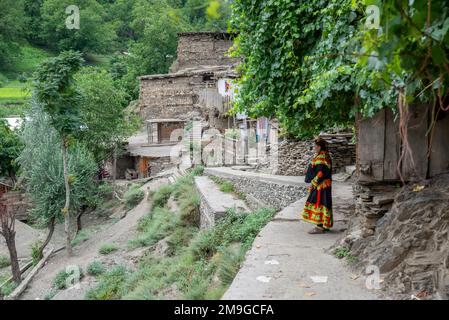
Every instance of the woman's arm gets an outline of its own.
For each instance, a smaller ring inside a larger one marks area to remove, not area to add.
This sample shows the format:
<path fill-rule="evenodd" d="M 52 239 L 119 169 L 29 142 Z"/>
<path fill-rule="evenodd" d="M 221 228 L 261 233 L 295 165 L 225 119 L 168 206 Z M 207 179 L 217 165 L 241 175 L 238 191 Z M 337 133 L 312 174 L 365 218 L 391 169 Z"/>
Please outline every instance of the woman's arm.
<path fill-rule="evenodd" d="M 316 173 L 315 177 L 311 181 L 313 188 L 316 188 L 323 182 L 325 174 L 325 170 L 328 168 L 326 166 L 322 164 L 318 164 L 316 167 Z"/>

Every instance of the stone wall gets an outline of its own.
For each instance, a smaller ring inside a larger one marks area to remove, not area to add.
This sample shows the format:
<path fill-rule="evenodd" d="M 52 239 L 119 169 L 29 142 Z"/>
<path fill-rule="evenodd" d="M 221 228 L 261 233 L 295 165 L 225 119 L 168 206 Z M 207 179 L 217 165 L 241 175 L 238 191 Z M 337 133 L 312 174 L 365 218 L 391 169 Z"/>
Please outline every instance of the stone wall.
<path fill-rule="evenodd" d="M 301 141 L 295 140 L 285 140 L 279 144 L 279 162 L 278 171 L 274 174 L 283 175 L 304 175 L 310 162 L 314 155 L 314 144 L 313 139 Z M 352 134 L 328 134 L 319 136 L 329 142 L 329 149 L 333 163 L 333 173 L 344 171 L 345 167 L 351 165 L 355 164 L 356 159 L 356 150 L 355 145 L 351 143 Z"/>
<path fill-rule="evenodd" d="M 272 182 L 261 180 L 257 178 L 223 176 L 217 175 L 218 177 L 232 182 L 236 191 L 245 194 L 246 198 L 245 201 L 252 210 L 270 207 L 279 210 L 298 200 L 306 195 L 306 185 L 291 185 Z M 210 174 L 206 172 L 205 174 Z"/>
<path fill-rule="evenodd" d="M 150 172 L 150 176 L 154 176 L 163 171 L 173 167 L 174 165 L 171 161 L 170 157 L 161 157 L 159 158 L 151 158 L 149 161 Z"/>
<path fill-rule="evenodd" d="M 214 226 L 217 221 L 226 215 L 228 209 L 233 209 L 237 213 L 249 213 L 249 209 L 244 201 L 229 193 L 222 192 L 214 182 L 208 176 L 198 176 L 194 178 L 196 188 L 200 197 L 200 228 L 205 229 Z"/>
<path fill-rule="evenodd" d="M 194 33 L 178 33 L 179 39 L 177 53 L 177 68 L 171 71 L 183 70 L 189 68 L 195 68 L 199 66 L 232 65 L 237 60 L 234 58 L 226 57 L 225 54 L 233 44 L 233 35 L 226 33 L 204 32 L 198 32 Z"/>
<path fill-rule="evenodd" d="M 361 234 L 364 238 L 375 234 L 377 222 L 390 210 L 393 204 L 395 196 L 399 189 L 395 185 L 383 183 L 376 183 L 372 184 L 359 182 L 353 185 L 353 192 L 356 200 L 355 213 L 360 219 Z"/>
<path fill-rule="evenodd" d="M 200 110 L 194 106 L 195 104 L 196 91 L 194 87 L 195 82 L 200 85 L 202 79 L 195 77 L 191 77 L 187 75 L 179 75 L 177 76 L 168 76 L 141 78 L 140 85 L 140 96 L 139 100 L 141 117 L 145 120 L 152 119 L 160 119 L 173 118 L 187 120 L 200 116 L 201 114 Z"/>
<path fill-rule="evenodd" d="M 401 299 L 409 299 L 411 295 L 420 294 L 423 299 L 449 299 L 449 243 L 448 239 L 449 227 L 449 175 L 447 174 L 420 183 L 407 185 L 396 193 L 391 207 L 375 224 L 375 232 L 372 236 L 364 237 L 359 225 L 352 225 L 341 243 L 349 248 L 351 254 L 357 258 L 357 262 L 354 267 L 364 272 L 366 266 L 371 265 L 377 266 L 384 281 L 380 287 L 394 298 Z M 353 220 L 360 218 L 355 216 Z"/>

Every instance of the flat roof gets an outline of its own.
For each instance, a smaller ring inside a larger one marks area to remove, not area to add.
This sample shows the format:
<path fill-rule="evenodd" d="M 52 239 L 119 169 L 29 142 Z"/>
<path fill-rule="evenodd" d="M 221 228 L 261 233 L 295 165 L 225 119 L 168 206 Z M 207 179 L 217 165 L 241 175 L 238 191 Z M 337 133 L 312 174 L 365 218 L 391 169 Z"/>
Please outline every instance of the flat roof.
<path fill-rule="evenodd" d="M 193 68 L 185 69 L 181 71 L 174 73 L 163 74 L 145 75 L 138 77 L 139 80 L 165 79 L 169 78 L 186 77 L 194 75 L 198 75 L 212 73 L 216 73 L 222 75 L 228 74 L 231 76 L 236 76 L 236 72 L 233 70 L 234 66 L 232 65 L 221 65 L 219 66 L 201 66 Z"/>
<path fill-rule="evenodd" d="M 171 151 L 174 146 L 175 145 L 165 145 L 161 146 L 157 145 L 145 146 L 140 145 L 142 146 L 129 146 L 127 149 L 131 156 L 138 156 L 155 158 L 166 157 L 170 157 Z"/>
<path fill-rule="evenodd" d="M 233 37 L 237 36 L 237 33 L 230 33 L 226 31 L 200 31 L 198 32 L 180 32 L 176 34 L 179 36 L 186 36 L 205 35 L 222 35 L 224 36 Z"/>
<path fill-rule="evenodd" d="M 169 122 L 187 122 L 187 120 L 177 119 L 171 118 L 173 119 L 167 118 L 169 119 L 149 119 L 144 121 L 150 123 Z"/>

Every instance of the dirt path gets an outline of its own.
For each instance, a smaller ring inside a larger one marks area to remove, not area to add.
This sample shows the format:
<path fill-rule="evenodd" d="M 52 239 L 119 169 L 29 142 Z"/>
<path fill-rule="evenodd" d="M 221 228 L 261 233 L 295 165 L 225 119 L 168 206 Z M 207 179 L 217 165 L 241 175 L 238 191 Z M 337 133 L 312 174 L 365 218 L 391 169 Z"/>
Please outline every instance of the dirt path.
<path fill-rule="evenodd" d="M 50 292 L 53 280 L 58 272 L 70 265 L 76 265 L 80 267 L 85 271 L 89 263 L 95 260 L 100 261 L 109 266 L 117 265 L 121 264 L 134 269 L 134 265 L 132 252 L 127 251 L 127 243 L 133 236 L 136 232 L 136 227 L 139 219 L 149 212 L 151 203 L 148 200 L 148 195 L 150 190 L 155 190 L 160 186 L 169 182 L 166 178 L 151 181 L 140 188 L 145 192 L 145 199 L 137 206 L 128 212 L 126 217 L 115 223 L 111 223 L 98 232 L 91 235 L 89 239 L 74 248 L 74 256 L 68 259 L 64 250 L 53 256 L 35 277 L 20 298 L 22 300 L 30 300 L 43 299 L 46 294 Z M 75 300 L 79 300 L 84 298 L 85 291 L 97 282 L 94 278 L 86 275 L 81 281 L 79 290 L 75 288 L 61 291 L 53 299 Z M 103 243 L 114 244 L 120 249 L 106 256 L 99 255 L 98 250 Z"/>

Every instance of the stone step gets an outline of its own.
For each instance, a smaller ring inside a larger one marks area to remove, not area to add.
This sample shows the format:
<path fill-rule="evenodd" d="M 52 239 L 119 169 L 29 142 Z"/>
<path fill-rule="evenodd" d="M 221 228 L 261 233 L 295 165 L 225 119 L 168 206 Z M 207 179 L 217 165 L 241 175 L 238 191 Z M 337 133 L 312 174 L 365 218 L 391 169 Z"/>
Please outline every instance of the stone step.
<path fill-rule="evenodd" d="M 215 225 L 216 221 L 225 216 L 228 209 L 235 209 L 237 212 L 246 213 L 250 212 L 250 210 L 244 201 L 229 193 L 222 192 L 216 184 L 207 176 L 197 176 L 195 179 L 195 186 L 199 193 L 201 201 L 200 206 L 200 225 L 201 229 L 209 228 Z"/>

